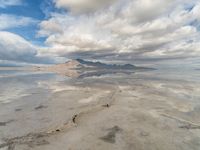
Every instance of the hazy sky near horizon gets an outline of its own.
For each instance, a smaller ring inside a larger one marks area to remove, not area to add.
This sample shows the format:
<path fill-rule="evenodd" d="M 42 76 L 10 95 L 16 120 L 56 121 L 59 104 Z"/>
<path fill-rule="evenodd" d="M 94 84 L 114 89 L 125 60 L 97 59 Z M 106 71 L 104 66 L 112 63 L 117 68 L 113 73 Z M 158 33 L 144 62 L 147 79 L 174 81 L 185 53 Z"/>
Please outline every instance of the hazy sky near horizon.
<path fill-rule="evenodd" d="M 96 60 L 115 61 L 128 61 L 133 62 L 135 61 L 147 63 L 161 63 L 164 61 L 170 64 L 177 61 L 182 62 L 197 63 L 200 56 L 200 0 L 0 0 L 0 64 L 32 64 L 39 63 L 43 64 L 63 62 L 67 59 L 79 58 Z"/>

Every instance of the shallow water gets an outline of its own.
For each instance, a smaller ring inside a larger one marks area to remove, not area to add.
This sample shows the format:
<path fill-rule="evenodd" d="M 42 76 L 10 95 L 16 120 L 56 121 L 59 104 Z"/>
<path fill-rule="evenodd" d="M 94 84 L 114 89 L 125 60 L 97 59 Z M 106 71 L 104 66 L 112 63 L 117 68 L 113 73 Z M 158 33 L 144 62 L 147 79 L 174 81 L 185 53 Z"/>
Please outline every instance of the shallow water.
<path fill-rule="evenodd" d="M 175 69 L 171 70 L 158 70 L 143 72 L 138 72 L 126 74 L 122 73 L 94 75 L 84 76 L 80 78 L 72 78 L 57 74 L 14 70 L 0 71 L 0 149 L 9 149 L 9 147 L 22 150 L 29 149 L 58 149 L 62 150 L 71 149 L 102 149 L 126 149 L 143 150 L 147 149 L 172 150 L 180 150 L 184 149 L 199 150 L 200 144 L 200 120 L 199 116 L 200 110 L 200 82 L 199 75 L 200 71 L 196 70 L 188 70 Z M 119 130 L 114 132 L 115 127 Z"/>

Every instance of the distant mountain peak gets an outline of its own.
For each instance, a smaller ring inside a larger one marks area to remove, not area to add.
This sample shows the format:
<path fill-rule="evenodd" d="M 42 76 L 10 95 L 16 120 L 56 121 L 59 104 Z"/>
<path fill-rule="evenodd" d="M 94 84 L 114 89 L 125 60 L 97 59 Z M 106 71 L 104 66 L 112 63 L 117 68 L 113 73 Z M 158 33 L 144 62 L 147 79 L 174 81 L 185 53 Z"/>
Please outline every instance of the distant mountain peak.
<path fill-rule="evenodd" d="M 86 69 L 84 68 L 97 69 L 117 69 L 115 70 L 122 69 L 133 69 L 137 68 L 136 66 L 129 64 L 122 65 L 112 64 L 108 64 L 97 61 L 96 62 L 85 60 L 79 58 L 74 60 L 72 60 L 65 63 L 69 65 L 72 64 L 76 64 L 80 70 L 82 68 Z"/>
<path fill-rule="evenodd" d="M 79 62 L 83 62 L 85 60 L 78 58 L 76 59 L 75 60 Z"/>
<path fill-rule="evenodd" d="M 78 77 L 78 76 L 82 77 L 98 75 L 106 74 L 127 73 L 132 73 L 136 71 L 137 70 L 152 70 L 152 68 L 139 67 L 129 64 L 120 65 L 116 64 L 107 64 L 96 61 L 98 62 L 96 62 L 80 59 L 74 59 L 76 60 L 71 60 L 64 63 L 45 67 L 37 67 L 34 69 L 41 71 L 47 71 L 54 72 L 68 76 L 73 77 Z"/>

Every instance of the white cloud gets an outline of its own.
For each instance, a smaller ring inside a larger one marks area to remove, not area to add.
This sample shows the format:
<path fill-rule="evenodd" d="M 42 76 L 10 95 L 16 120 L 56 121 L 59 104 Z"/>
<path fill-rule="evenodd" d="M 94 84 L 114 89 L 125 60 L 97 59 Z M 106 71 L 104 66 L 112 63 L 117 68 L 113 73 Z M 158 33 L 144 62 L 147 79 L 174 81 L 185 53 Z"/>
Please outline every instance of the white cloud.
<path fill-rule="evenodd" d="M 32 18 L 27 17 L 19 16 L 4 14 L 0 14 L 0 30 L 7 29 L 15 27 L 27 26 L 29 25 L 36 24 L 38 21 Z"/>
<path fill-rule="evenodd" d="M 23 62 L 32 63 L 46 63 L 52 61 L 49 58 L 43 57 L 38 54 L 37 47 L 33 45 L 29 42 L 27 41 L 23 38 L 18 35 L 8 32 L 4 31 L 0 31 L 0 60 L 11 61 Z"/>
<path fill-rule="evenodd" d="M 58 8 L 62 8 L 69 9 L 71 12 L 76 14 L 81 13 L 88 13 L 93 12 L 100 9 L 105 8 L 110 5 L 114 2 L 118 0 L 54 0 L 56 5 Z"/>
<path fill-rule="evenodd" d="M 127 60 L 139 59 L 144 60 L 155 59 L 160 60 L 164 59 L 189 58 L 200 56 L 200 26 L 196 26 L 200 23 L 200 3 L 196 0 L 187 1 L 189 0 L 78 0 L 74 1 L 70 0 L 54 0 L 55 4 L 57 8 L 64 8 L 68 11 L 60 13 L 51 13 L 50 18 L 41 22 L 39 25 L 40 29 L 38 32 L 38 36 L 46 37 L 46 47 L 37 47 L 19 36 L 6 32 L 0 32 L 0 59 L 6 59 L 14 61 L 30 61 L 35 62 L 42 56 L 60 58 L 57 60 L 62 60 L 61 57 L 72 57 L 72 56 L 102 59 L 118 59 Z M 0 29 L 3 30 L 15 27 L 19 27 L 29 25 L 38 22 L 30 18 L 23 17 L 19 17 L 3 14 L 0 17 Z"/>
<path fill-rule="evenodd" d="M 8 6 L 22 5 L 20 4 L 22 4 L 22 0 L 0 0 L 0 8 L 4 8 Z"/>
<path fill-rule="evenodd" d="M 169 11 L 169 7 L 174 4 L 173 1 L 174 0 L 135 0 L 131 1 L 131 0 L 127 3 L 129 4 L 127 6 L 126 4 L 122 11 L 122 16 L 129 19 L 133 22 L 143 22 L 148 21 L 162 15 L 166 12 Z"/>
<path fill-rule="evenodd" d="M 39 35 L 47 37 L 46 43 L 49 47 L 42 52 L 59 56 L 70 56 L 71 53 L 77 53 L 78 56 L 82 51 L 93 56 L 102 53 L 105 57 L 107 53 L 109 57 L 114 57 L 120 60 L 120 56 L 126 56 L 131 59 L 135 58 L 139 58 L 143 59 L 147 58 L 178 58 L 200 56 L 199 46 L 200 38 L 198 28 L 190 24 L 195 20 L 200 21 L 199 11 L 200 4 L 197 0 L 193 0 L 189 2 L 185 0 L 128 0 L 110 1 L 109 5 L 105 3 L 106 8 L 99 4 L 100 1 L 94 1 L 89 4 L 90 0 L 71 1 L 67 0 L 55 0 L 57 7 L 67 8 L 69 7 L 72 13 L 61 13 L 63 14 L 54 13 L 50 19 L 44 21 L 40 24 L 41 30 L 39 31 Z M 93 7 L 93 13 L 87 15 L 86 10 L 90 11 L 90 4 L 93 5 L 98 3 L 98 7 Z M 74 15 L 73 13 L 77 13 L 78 11 L 79 15 Z M 113 53 L 113 56 L 108 54 Z"/>
<path fill-rule="evenodd" d="M 0 55 L 1 59 L 5 59 L 3 58 L 14 60 L 20 58 L 21 60 L 23 56 L 33 56 L 37 54 L 37 52 L 34 46 L 21 37 L 12 33 L 6 32 L 2 32 L 1 30 L 0 35 L 0 46 L 1 44 Z"/>

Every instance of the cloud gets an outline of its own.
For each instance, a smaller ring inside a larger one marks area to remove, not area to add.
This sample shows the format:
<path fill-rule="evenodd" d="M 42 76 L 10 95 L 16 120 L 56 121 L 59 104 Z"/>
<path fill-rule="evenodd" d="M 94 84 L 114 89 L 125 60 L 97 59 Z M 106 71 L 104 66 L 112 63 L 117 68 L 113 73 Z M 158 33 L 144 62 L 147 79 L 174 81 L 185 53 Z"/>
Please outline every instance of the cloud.
<path fill-rule="evenodd" d="M 57 61 L 63 61 L 67 58 L 79 58 L 96 59 L 118 61 L 131 61 L 133 60 L 154 62 L 152 61 L 173 60 L 200 57 L 200 3 L 196 0 L 108 0 L 53 0 L 56 8 L 56 12 L 52 12 L 52 3 L 46 3 L 42 7 L 47 7 L 44 11 L 48 19 L 39 22 L 33 18 L 4 14 L 0 14 L 0 61 L 6 61 L 32 63 L 49 63 Z M 39 29 L 37 36 L 46 37 L 45 47 L 37 46 L 26 40 L 18 35 L 4 31 L 14 28 L 32 25 L 39 23 Z M 4 7 L 21 4 L 21 1 L 14 0 L 0 1 L 0 7 Z M 59 12 L 57 9 L 63 9 Z"/>
<path fill-rule="evenodd" d="M 22 4 L 22 0 L 0 0 L 0 8 L 6 8 L 8 6 L 12 6 L 21 5 Z"/>
<path fill-rule="evenodd" d="M 69 0 L 54 0 L 55 3 L 58 8 L 62 8 L 69 9 L 72 13 L 77 14 L 82 13 L 86 13 L 95 12 L 95 11 L 100 9 L 105 8 L 110 5 L 114 2 L 118 0 L 75 0 L 77 1 Z"/>
<path fill-rule="evenodd" d="M 9 61 L 23 62 L 30 63 L 49 63 L 53 62 L 53 60 L 47 57 L 42 56 L 38 53 L 37 48 L 37 47 L 33 45 L 29 42 L 27 41 L 23 38 L 18 35 L 8 32 L 4 31 L 0 31 L 0 60 Z"/>
<path fill-rule="evenodd" d="M 190 57 L 190 58 L 200 56 L 200 37 L 198 25 L 200 21 L 200 3 L 196 0 L 192 0 L 189 2 L 185 0 L 127 0 L 109 1 L 109 4 L 102 1 L 94 1 L 90 4 L 90 0 L 71 1 L 65 0 L 56 0 L 56 6 L 61 8 L 70 8 L 70 12 L 62 13 L 53 13 L 49 20 L 41 21 L 39 35 L 42 36 L 47 37 L 46 42 L 48 47 L 42 52 L 62 57 L 77 57 L 101 59 L 116 59 L 129 60 L 133 59 L 150 60 L 178 59 Z M 99 6 L 92 9 L 88 8 L 92 5 Z M 88 12 L 94 12 L 89 14 Z M 98 4 L 102 2 L 103 4 Z"/>
<path fill-rule="evenodd" d="M 12 28 L 26 26 L 38 23 L 38 21 L 32 18 L 28 17 L 18 16 L 6 14 L 0 14 L 0 30 L 2 30 Z"/>

